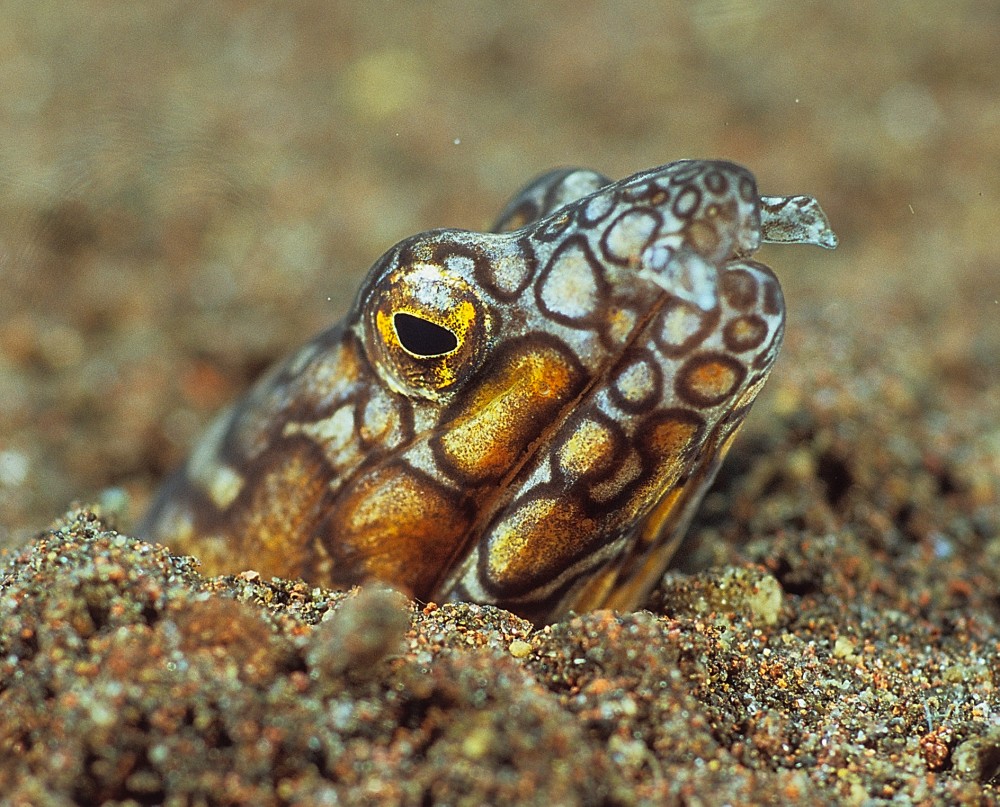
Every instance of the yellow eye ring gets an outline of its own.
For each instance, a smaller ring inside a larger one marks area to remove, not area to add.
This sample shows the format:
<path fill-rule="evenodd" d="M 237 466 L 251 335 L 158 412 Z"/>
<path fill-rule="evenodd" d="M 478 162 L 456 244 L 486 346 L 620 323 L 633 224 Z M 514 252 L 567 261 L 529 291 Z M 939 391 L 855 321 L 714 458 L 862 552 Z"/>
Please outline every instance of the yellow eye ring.
<path fill-rule="evenodd" d="M 403 265 L 383 278 L 368 299 L 370 325 L 366 334 L 367 347 L 377 369 L 395 389 L 403 393 L 438 399 L 479 368 L 491 325 L 491 315 L 471 283 L 442 264 L 421 262 Z"/>

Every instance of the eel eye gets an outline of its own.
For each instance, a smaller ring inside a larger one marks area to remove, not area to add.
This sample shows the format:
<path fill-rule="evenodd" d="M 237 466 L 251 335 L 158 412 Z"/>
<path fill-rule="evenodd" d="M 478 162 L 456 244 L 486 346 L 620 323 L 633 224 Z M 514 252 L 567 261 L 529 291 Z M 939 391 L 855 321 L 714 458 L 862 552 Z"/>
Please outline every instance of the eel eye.
<path fill-rule="evenodd" d="M 443 261 L 408 260 L 402 262 L 386 274 L 379 275 L 364 303 L 364 339 L 374 367 L 390 387 L 403 394 L 438 400 L 460 387 L 480 366 L 491 337 L 493 315 L 469 276 Z"/>
<path fill-rule="evenodd" d="M 413 356 L 427 358 L 443 356 L 456 350 L 459 344 L 457 335 L 447 328 L 424 318 L 403 312 L 397 312 L 393 317 L 393 323 L 400 345 Z"/>

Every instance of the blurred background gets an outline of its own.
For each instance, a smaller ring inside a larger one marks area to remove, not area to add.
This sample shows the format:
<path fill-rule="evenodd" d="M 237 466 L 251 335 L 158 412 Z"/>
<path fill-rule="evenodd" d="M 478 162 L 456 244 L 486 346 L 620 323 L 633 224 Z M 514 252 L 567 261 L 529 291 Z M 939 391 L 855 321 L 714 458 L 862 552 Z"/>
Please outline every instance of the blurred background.
<path fill-rule="evenodd" d="M 399 238 L 440 225 L 484 229 L 511 193 L 538 172 L 559 165 L 587 165 L 615 177 L 683 157 L 723 157 L 750 167 L 765 195 L 810 194 L 820 199 L 842 241 L 835 253 L 804 247 L 767 247 L 759 254 L 781 277 L 790 311 L 785 352 L 746 429 L 764 429 L 786 373 L 823 357 L 800 346 L 811 332 L 852 333 L 885 360 L 901 375 L 947 381 L 956 418 L 968 400 L 992 401 L 1000 376 L 1000 7 L 994 0 L 851 2 L 572 0 L 500 3 L 218 0 L 212 3 L 1 0 L 0 31 L 0 544 L 20 544 L 76 500 L 92 501 L 112 485 L 128 493 L 127 526 L 165 471 L 181 460 L 207 420 L 270 363 L 341 316 L 369 265 Z M 997 430 L 979 447 L 1000 446 Z"/>

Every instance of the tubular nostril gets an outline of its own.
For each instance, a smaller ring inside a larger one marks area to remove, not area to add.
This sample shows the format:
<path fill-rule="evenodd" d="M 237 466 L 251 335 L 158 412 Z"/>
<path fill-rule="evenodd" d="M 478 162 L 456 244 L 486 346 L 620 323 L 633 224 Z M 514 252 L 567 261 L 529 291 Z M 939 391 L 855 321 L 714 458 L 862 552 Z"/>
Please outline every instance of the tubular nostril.
<path fill-rule="evenodd" d="M 825 214 L 815 199 L 808 196 L 800 195 L 789 197 L 761 197 L 761 229 L 764 241 L 771 243 L 792 243 L 813 244 L 830 250 L 837 246 L 838 240 Z"/>

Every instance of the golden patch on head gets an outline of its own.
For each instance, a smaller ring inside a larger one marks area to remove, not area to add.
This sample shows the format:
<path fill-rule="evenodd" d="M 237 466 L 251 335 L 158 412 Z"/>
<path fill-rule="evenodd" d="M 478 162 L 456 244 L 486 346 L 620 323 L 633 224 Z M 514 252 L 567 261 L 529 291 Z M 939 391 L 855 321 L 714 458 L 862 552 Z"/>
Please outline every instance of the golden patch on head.
<path fill-rule="evenodd" d="M 655 491 L 663 492 L 673 485 L 687 468 L 691 452 L 698 442 L 703 432 L 703 424 L 689 413 L 679 410 L 656 417 L 646 428 L 642 451 L 647 464 L 640 483 L 632 492 L 624 508 L 635 513 L 656 499 Z"/>
<path fill-rule="evenodd" d="M 487 558 L 488 576 L 493 583 L 501 587 L 535 586 L 557 576 L 582 549 L 581 536 L 593 535 L 595 526 L 592 520 L 584 514 L 576 500 L 556 498 L 541 498 L 525 502 L 494 527 Z"/>
<path fill-rule="evenodd" d="M 677 457 L 687 449 L 700 429 L 700 425 L 692 420 L 685 418 L 668 416 L 656 422 L 647 435 L 648 443 L 648 449 L 652 455 L 660 458 Z"/>
<path fill-rule="evenodd" d="M 455 417 L 431 444 L 440 451 L 442 462 L 459 476 L 478 481 L 500 477 L 512 468 L 519 454 L 535 438 L 559 409 L 573 394 L 579 382 L 579 372 L 562 353 L 544 343 L 513 352 L 464 399 Z"/>
<path fill-rule="evenodd" d="M 470 524 L 470 517 L 432 481 L 403 465 L 378 468 L 362 476 L 342 499 L 327 526 L 328 540 L 326 547 L 332 558 L 332 575 L 334 579 L 354 580 L 371 578 L 391 581 L 406 588 L 415 596 L 426 597 L 459 549 Z"/>
<path fill-rule="evenodd" d="M 249 489 L 249 499 L 241 502 L 239 507 L 240 523 L 233 533 L 241 539 L 241 552 L 225 555 L 206 563 L 206 570 L 211 573 L 239 571 L 249 566 L 266 575 L 295 578 L 305 574 L 313 556 L 311 541 L 312 529 L 327 489 L 326 481 L 328 470 L 322 455 L 314 444 L 300 439 L 288 440 L 282 451 L 274 453 L 274 461 L 255 471 L 256 481 Z M 243 565 L 232 563 L 236 556 L 244 558 Z"/>
<path fill-rule="evenodd" d="M 574 479 L 598 474 L 610 467 L 615 458 L 616 441 L 614 435 L 607 425 L 591 419 L 586 419 L 581 422 L 559 448 L 557 453 L 559 466 L 563 473 Z"/>

